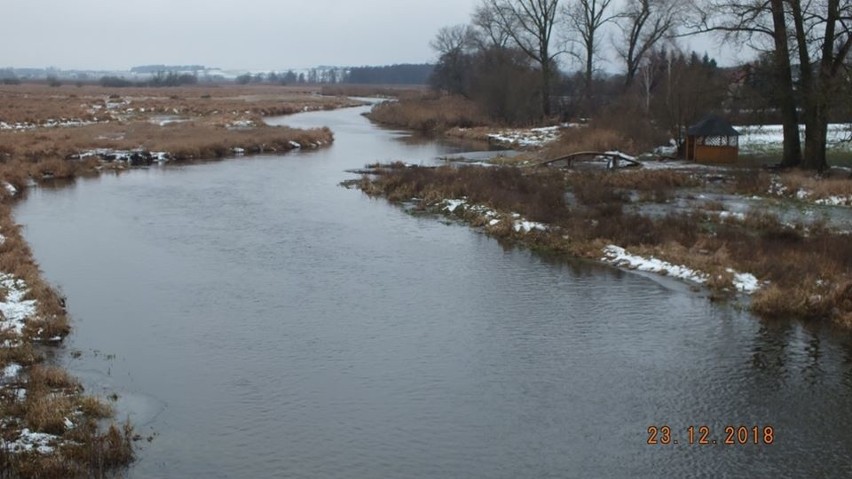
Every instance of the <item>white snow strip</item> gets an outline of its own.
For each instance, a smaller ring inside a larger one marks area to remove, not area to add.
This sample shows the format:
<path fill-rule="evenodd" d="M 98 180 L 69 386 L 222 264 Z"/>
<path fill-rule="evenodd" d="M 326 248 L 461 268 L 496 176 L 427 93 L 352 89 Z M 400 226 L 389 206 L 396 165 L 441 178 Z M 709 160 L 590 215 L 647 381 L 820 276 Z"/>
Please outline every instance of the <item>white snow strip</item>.
<path fill-rule="evenodd" d="M 0 321 L 0 330 L 11 330 L 20 335 L 23 331 L 26 320 L 36 312 L 36 300 L 25 300 L 24 298 L 29 289 L 23 280 L 17 279 L 10 275 L 4 273 L 0 275 L 0 288 L 5 289 L 6 295 L 5 300 L 0 302 L 0 312 L 4 316 Z"/>
<path fill-rule="evenodd" d="M 7 192 L 10 196 L 15 196 L 18 194 L 18 190 L 15 186 L 8 182 L 3 182 L 3 187 Z"/>
<path fill-rule="evenodd" d="M 744 213 L 738 212 L 720 211 L 718 214 L 720 220 L 733 219 L 741 221 L 745 220 L 746 216 Z"/>
<path fill-rule="evenodd" d="M 547 231 L 548 226 L 542 223 L 529 221 L 525 220 L 516 220 L 514 223 L 514 230 L 517 232 L 522 232 L 527 233 L 535 230 L 542 231 Z"/>
<path fill-rule="evenodd" d="M 293 141 L 290 141 L 289 143 L 291 147 L 292 147 L 295 149 L 301 149 L 302 147 L 302 145 L 297 142 Z"/>
<path fill-rule="evenodd" d="M 852 206 L 852 196 L 832 196 L 830 197 L 816 200 L 815 203 L 819 205 L 832 206 Z"/>
<path fill-rule="evenodd" d="M 541 128 L 505 130 L 494 134 L 489 134 L 488 138 L 493 141 L 502 144 L 515 145 L 523 147 L 540 147 L 554 141 L 559 138 L 561 126 L 542 127 Z"/>
<path fill-rule="evenodd" d="M 734 274 L 733 284 L 737 291 L 748 294 L 752 294 L 758 290 L 760 286 L 758 279 L 750 273 L 739 273 L 729 268 L 727 271 Z"/>
<path fill-rule="evenodd" d="M 614 245 L 610 245 L 604 248 L 604 256 L 601 260 L 618 266 L 636 270 L 664 274 L 676 278 L 703 284 L 708 280 L 707 274 L 679 265 L 675 265 L 652 257 L 648 258 L 630 254 L 623 248 Z"/>
<path fill-rule="evenodd" d="M 765 151 L 771 149 L 781 149 L 783 144 L 783 125 L 746 125 L 744 126 L 735 126 L 735 129 L 741 133 L 739 140 L 740 151 L 745 153 Z M 828 131 L 827 140 L 829 148 L 846 149 L 850 149 L 850 143 L 847 141 L 852 133 L 852 124 L 828 124 Z M 805 129 L 804 125 L 799 127 L 800 133 L 803 141 L 804 139 Z"/>
<path fill-rule="evenodd" d="M 34 451 L 40 454 L 51 454 L 55 450 L 54 445 L 59 441 L 59 437 L 49 434 L 32 432 L 26 428 L 22 430 L 18 439 L 14 441 L 8 442 L 0 440 L 0 448 L 12 453 L 17 453 L 30 452 Z"/>
<path fill-rule="evenodd" d="M 8 381 L 16 379 L 23 368 L 19 364 L 13 363 L 5 367 L 0 375 L 0 381 Z"/>
<path fill-rule="evenodd" d="M 449 199 L 444 201 L 445 205 L 443 209 L 453 214 L 458 208 L 466 205 L 467 201 L 464 199 Z"/>

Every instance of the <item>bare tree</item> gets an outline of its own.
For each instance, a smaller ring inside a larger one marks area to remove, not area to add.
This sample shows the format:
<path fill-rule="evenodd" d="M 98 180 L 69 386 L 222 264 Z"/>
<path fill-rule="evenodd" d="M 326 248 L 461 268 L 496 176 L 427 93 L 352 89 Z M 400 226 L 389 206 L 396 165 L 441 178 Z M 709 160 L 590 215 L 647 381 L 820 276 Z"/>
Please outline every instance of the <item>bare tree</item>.
<path fill-rule="evenodd" d="M 801 163 L 802 155 L 798 124 L 798 116 L 789 47 L 789 32 L 787 26 L 787 17 L 784 6 L 785 0 L 710 0 L 697 4 L 698 20 L 694 27 L 694 32 L 720 32 L 726 41 L 745 42 L 755 49 L 770 52 L 773 62 L 775 94 L 774 98 L 781 113 L 784 132 L 782 166 L 797 166 Z"/>
<path fill-rule="evenodd" d="M 848 0 L 827 0 L 819 2 L 792 0 L 785 0 L 792 14 L 797 49 L 801 66 L 800 83 L 803 94 L 804 121 L 806 126 L 805 149 L 802 165 L 805 169 L 822 170 L 827 167 L 826 151 L 829 116 L 833 97 L 838 91 L 840 73 L 848 70 L 848 57 L 852 48 L 852 3 Z"/>
<path fill-rule="evenodd" d="M 618 13 L 612 13 L 611 5 L 613 0 L 573 0 L 564 7 L 564 14 L 568 21 L 569 33 L 581 47 L 581 52 L 574 53 L 584 64 L 584 80 L 585 94 L 587 98 L 591 97 L 593 76 L 600 31 L 604 25 L 618 17 Z"/>
<path fill-rule="evenodd" d="M 438 53 L 439 59 L 431 78 L 430 82 L 434 88 L 456 94 L 467 95 L 467 78 L 470 59 L 468 53 L 472 50 L 474 33 L 472 27 L 465 25 L 456 25 L 441 28 L 435 38 L 430 42 L 430 46 Z"/>
<path fill-rule="evenodd" d="M 495 28 L 498 28 L 510 38 L 514 44 L 538 65 L 541 73 L 542 103 L 542 111 L 545 116 L 549 116 L 551 112 L 551 86 L 555 60 L 559 53 L 551 49 L 552 34 L 557 20 L 558 0 L 483 0 L 483 7 L 487 8 L 489 17 L 493 20 Z"/>
<path fill-rule="evenodd" d="M 471 18 L 471 23 L 478 34 L 476 38 L 478 41 L 480 49 L 486 49 L 492 47 L 501 48 L 505 48 L 509 45 L 511 38 L 509 32 L 514 30 L 514 25 L 506 25 L 496 14 L 496 13 L 487 0 L 476 7 Z"/>
<path fill-rule="evenodd" d="M 676 0 L 636 0 L 628 2 L 619 17 L 618 25 L 622 33 L 622 43 L 616 46 L 616 50 L 619 55 L 624 60 L 626 68 L 625 77 L 625 88 L 630 88 L 647 54 L 653 49 L 656 44 L 671 34 L 679 23 L 681 10 L 678 6 L 682 4 Z"/>

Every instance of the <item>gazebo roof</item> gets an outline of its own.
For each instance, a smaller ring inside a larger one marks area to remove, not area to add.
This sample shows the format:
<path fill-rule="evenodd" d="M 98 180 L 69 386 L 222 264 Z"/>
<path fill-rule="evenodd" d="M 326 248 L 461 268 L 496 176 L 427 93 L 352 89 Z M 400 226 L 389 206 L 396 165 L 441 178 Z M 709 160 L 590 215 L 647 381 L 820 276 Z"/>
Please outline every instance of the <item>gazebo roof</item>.
<path fill-rule="evenodd" d="M 705 137 L 716 136 L 740 136 L 740 133 L 736 131 L 730 123 L 722 117 L 715 115 L 709 115 L 687 129 L 687 134 L 691 136 L 701 136 Z"/>

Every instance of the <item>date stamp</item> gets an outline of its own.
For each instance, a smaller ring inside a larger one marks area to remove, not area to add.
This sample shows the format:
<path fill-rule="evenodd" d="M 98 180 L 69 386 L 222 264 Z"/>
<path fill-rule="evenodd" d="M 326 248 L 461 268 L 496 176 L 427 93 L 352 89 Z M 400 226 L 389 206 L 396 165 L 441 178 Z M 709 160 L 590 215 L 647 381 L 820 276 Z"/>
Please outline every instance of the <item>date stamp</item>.
<path fill-rule="evenodd" d="M 664 446 L 684 444 L 689 445 L 710 446 L 715 445 L 736 446 L 759 445 L 768 446 L 774 444 L 776 437 L 775 427 L 769 425 L 755 425 L 751 426 L 741 425 L 727 425 L 720 429 L 722 433 L 715 433 L 712 427 L 704 425 L 690 425 L 682 429 L 674 429 L 667 425 L 652 425 L 647 428 L 647 445 Z"/>

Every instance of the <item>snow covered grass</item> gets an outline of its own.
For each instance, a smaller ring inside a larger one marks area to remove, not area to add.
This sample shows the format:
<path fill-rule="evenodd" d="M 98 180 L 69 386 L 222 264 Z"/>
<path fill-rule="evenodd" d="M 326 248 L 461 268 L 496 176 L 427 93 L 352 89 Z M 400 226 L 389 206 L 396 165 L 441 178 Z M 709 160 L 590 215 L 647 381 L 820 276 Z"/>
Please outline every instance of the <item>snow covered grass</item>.
<path fill-rule="evenodd" d="M 783 142 L 783 125 L 742 125 L 733 127 L 741 133 L 739 141 L 741 154 L 755 154 L 781 151 Z M 829 149 L 852 150 L 852 124 L 830 124 L 828 130 L 828 145 Z M 800 126 L 800 134 L 804 142 L 805 126 Z"/>
<path fill-rule="evenodd" d="M 540 148 L 559 139 L 562 126 L 552 126 L 548 127 L 523 129 L 514 129 L 504 130 L 487 135 L 490 141 L 499 144 L 512 147 L 527 148 Z"/>
<path fill-rule="evenodd" d="M 543 223 L 527 220 L 517 213 L 502 213 L 484 205 L 470 204 L 466 198 L 460 199 L 449 199 L 445 200 L 440 204 L 439 209 L 445 212 L 459 217 L 466 218 L 476 224 L 486 226 L 493 229 L 507 225 L 516 233 L 529 233 L 535 231 L 539 231 L 543 232 L 548 230 L 549 226 Z"/>
<path fill-rule="evenodd" d="M 604 250 L 604 257 L 600 260 L 622 267 L 635 270 L 657 273 L 692 282 L 699 284 L 703 284 L 707 282 L 707 274 L 693 270 L 685 266 L 672 264 L 653 257 L 647 258 L 630 254 L 623 248 L 613 245 L 608 245 Z"/>
<path fill-rule="evenodd" d="M 12 331 L 18 336 L 22 335 L 27 319 L 36 314 L 36 301 L 31 299 L 24 299 L 29 291 L 29 289 L 24 281 L 6 273 L 0 273 L 0 290 L 5 291 L 5 298 L 0 303 L 0 313 L 2 316 L 0 319 L 0 331 Z"/>
<path fill-rule="evenodd" d="M 811 173 L 803 172 L 790 172 L 779 175 L 772 175 L 769 181 L 769 185 L 765 193 L 772 196 L 792 198 L 800 201 L 830 206 L 852 206 L 852 180 L 845 178 L 826 178 L 817 176 Z"/>

